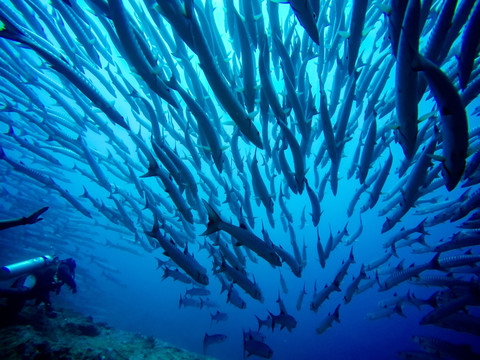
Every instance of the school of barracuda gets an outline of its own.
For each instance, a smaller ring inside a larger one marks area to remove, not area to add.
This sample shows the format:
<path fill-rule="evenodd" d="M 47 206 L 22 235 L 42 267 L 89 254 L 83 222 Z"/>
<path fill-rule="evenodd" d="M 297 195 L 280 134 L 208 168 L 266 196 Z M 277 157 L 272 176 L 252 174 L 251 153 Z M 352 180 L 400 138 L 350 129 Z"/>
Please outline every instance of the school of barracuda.
<path fill-rule="evenodd" d="M 408 294 L 397 293 L 366 316 L 370 319 L 406 314 L 401 309 L 412 304 L 422 313 L 420 322 L 480 337 L 480 319 L 472 310 L 480 304 L 479 262 L 480 226 L 480 129 L 478 125 L 480 82 L 480 1 L 470 0 L 243 1 L 155 0 L 12 0 L 0 2 L 0 121 L 7 131 L 1 137 L 2 214 L 16 216 L 47 199 L 57 219 L 71 219 L 70 241 L 86 246 L 80 234 L 82 226 L 114 229 L 122 241 L 111 239 L 110 246 L 158 258 L 158 266 L 164 268 L 164 277 L 195 284 L 179 302 L 184 306 L 204 306 L 212 282 L 220 283 L 228 305 L 245 309 L 248 297 L 263 303 L 265 294 L 249 268 L 256 262 L 281 269 L 277 291 L 289 291 L 283 277 L 291 270 L 302 289 L 296 307 L 318 318 L 318 335 L 340 322 L 342 309 L 362 291 L 393 291 L 401 284 L 409 283 Z M 404 359 L 434 355 L 458 358 L 479 358 L 468 344 L 456 345 L 445 340 L 417 336 L 422 351 L 399 353 Z M 354 250 L 368 242 L 361 219 L 370 212 L 384 220 L 380 242 L 382 257 L 358 260 Z M 315 287 L 301 280 L 308 259 L 325 269 L 338 245 L 349 249 L 334 277 L 325 278 L 319 270 Z M 294 330 L 298 322 L 279 297 L 280 314 L 257 320 L 260 327 Z M 261 334 L 244 330 L 244 352 L 269 359 L 275 354 Z M 322 221 L 334 202 L 345 204 L 344 218 Z M 428 235 L 439 224 L 451 224 L 443 239 Z M 204 348 L 225 341 L 225 335 L 205 335 Z M 415 297 L 415 288 L 431 286 L 430 298 Z M 420 220 L 416 226 L 405 228 L 401 221 L 416 214 Z M 295 229 L 307 229 L 302 253 Z M 42 223 L 42 236 L 55 236 L 55 227 Z M 328 303 L 330 294 L 341 291 L 343 303 Z M 228 314 L 218 311 L 211 320 L 225 321 Z M 344 190 L 347 183 L 357 189 L 353 194 Z M 60 241 L 53 247 L 58 250 L 70 245 Z M 284 238 L 268 236 L 274 231 L 285 234 Z M 30 244 L 31 249 L 43 249 L 42 243 Z M 421 259 L 412 264 L 401 259 Z M 192 252 L 210 254 L 200 258 Z M 426 262 L 420 254 L 431 254 Z M 53 209 L 68 206 L 67 212 Z"/>

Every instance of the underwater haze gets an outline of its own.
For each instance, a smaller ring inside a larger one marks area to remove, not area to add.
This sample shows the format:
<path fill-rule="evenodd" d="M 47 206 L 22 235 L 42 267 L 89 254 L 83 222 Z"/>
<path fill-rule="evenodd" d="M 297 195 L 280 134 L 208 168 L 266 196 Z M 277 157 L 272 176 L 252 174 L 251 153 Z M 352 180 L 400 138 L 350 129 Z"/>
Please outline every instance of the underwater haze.
<path fill-rule="evenodd" d="M 480 359 L 480 266 L 480 133 L 479 0 L 331 0 L 282 1 L 260 0 L 9 0 L 0 2 L 0 219 L 20 218 L 48 205 L 41 222 L 0 231 L 0 262 L 1 266 L 48 254 L 76 259 L 77 294 L 65 291 L 52 297 L 53 307 L 65 306 L 121 329 L 157 337 L 176 346 L 220 359 L 266 358 L 281 359 L 373 359 L 413 358 Z"/>

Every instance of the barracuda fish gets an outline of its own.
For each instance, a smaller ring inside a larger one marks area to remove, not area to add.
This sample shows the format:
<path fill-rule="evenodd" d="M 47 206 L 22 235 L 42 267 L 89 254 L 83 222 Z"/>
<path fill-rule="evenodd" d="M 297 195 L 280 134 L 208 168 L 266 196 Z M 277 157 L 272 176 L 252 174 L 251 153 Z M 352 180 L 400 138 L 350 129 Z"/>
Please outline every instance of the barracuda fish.
<path fill-rule="evenodd" d="M 289 187 L 292 191 L 293 193 L 297 194 L 298 192 L 297 183 L 294 176 L 292 171 L 291 171 L 285 156 L 285 150 L 288 146 L 286 142 L 283 142 L 283 144 L 280 149 L 279 152 L 278 156 L 281 170 L 284 176 Z"/>
<path fill-rule="evenodd" d="M 303 191 L 305 183 L 305 174 L 304 155 L 301 150 L 300 146 L 294 136 L 285 124 L 278 120 L 278 125 L 279 125 L 292 153 L 293 158 L 294 162 L 295 172 L 295 179 L 297 188 L 300 195 Z"/>
<path fill-rule="evenodd" d="M 240 41 L 241 49 L 243 80 L 243 92 L 245 103 L 248 113 L 252 113 L 255 108 L 256 88 L 255 79 L 255 71 L 253 55 L 244 22 L 236 10 L 234 11 L 238 34 L 238 37 Z M 244 7 L 248 9 L 248 6 Z"/>
<path fill-rule="evenodd" d="M 407 317 L 406 316 L 403 312 L 402 308 L 400 304 L 396 304 L 395 306 L 383 308 L 373 313 L 368 313 L 366 317 L 370 320 L 376 320 L 384 318 L 389 318 L 393 315 L 395 314 L 399 315 L 403 317 Z"/>
<path fill-rule="evenodd" d="M 423 336 L 413 336 L 413 340 L 426 350 L 429 353 L 434 353 L 440 356 L 459 358 L 479 359 L 480 355 L 474 352 L 471 347 L 467 344 L 457 344 L 447 341 L 436 338 Z"/>
<path fill-rule="evenodd" d="M 427 314 L 421 319 L 420 324 L 423 325 L 434 324 L 439 321 L 448 317 L 460 311 L 465 309 L 467 305 L 478 305 L 478 300 L 470 293 L 466 293 L 468 294 L 463 294 L 452 300 L 443 305 L 436 308 Z"/>
<path fill-rule="evenodd" d="M 336 163 L 337 159 L 335 137 L 329 113 L 326 94 L 324 89 L 324 85 L 320 82 L 320 114 L 322 124 L 323 132 L 327 146 L 327 150 L 331 161 Z"/>
<path fill-rule="evenodd" d="M 81 204 L 76 198 L 76 197 L 72 196 L 69 191 L 63 188 L 51 180 L 53 184 L 52 183 L 52 188 L 57 191 L 60 195 L 72 205 L 81 213 L 87 217 L 92 218 L 91 214 L 86 207 Z"/>
<path fill-rule="evenodd" d="M 265 343 L 261 341 L 256 339 L 250 334 L 243 332 L 243 339 L 244 353 L 247 352 L 247 356 L 254 355 L 260 357 L 270 359 L 273 355 L 273 350 Z"/>
<path fill-rule="evenodd" d="M 232 267 L 226 264 L 223 260 L 216 272 L 222 272 L 226 274 L 228 278 L 230 278 L 233 282 L 239 286 L 254 299 L 258 300 L 263 303 L 263 296 L 261 290 L 258 286 L 255 281 L 253 282 L 249 280 L 244 270 L 243 269 L 239 270 Z"/>
<path fill-rule="evenodd" d="M 246 308 L 246 304 L 245 302 L 240 296 L 236 290 L 233 286 L 233 284 L 231 284 L 227 295 L 227 303 L 231 303 L 232 304 L 240 309 L 244 309 Z"/>
<path fill-rule="evenodd" d="M 191 288 L 186 290 L 185 296 L 186 295 L 187 295 L 191 297 L 196 296 L 206 296 L 210 295 L 210 291 L 208 289 L 199 287 L 193 287 Z"/>
<path fill-rule="evenodd" d="M 296 307 L 297 311 L 300 311 L 303 303 L 304 296 L 307 294 L 305 288 L 305 282 L 303 288 L 301 291 L 297 300 Z"/>
<path fill-rule="evenodd" d="M 420 0 L 409 0 L 401 28 L 399 38 L 397 54 L 395 89 L 396 93 L 395 100 L 398 122 L 397 138 L 403 149 L 405 155 L 407 159 L 411 160 L 415 154 L 418 128 L 417 123 L 418 114 L 417 73 L 413 70 L 412 65 L 416 54 L 418 53 L 419 35 L 420 25 L 419 27 Z"/>
<path fill-rule="evenodd" d="M 340 287 L 340 285 L 346 275 L 348 271 L 349 266 L 354 263 L 355 263 L 355 261 L 353 253 L 353 248 L 352 246 L 349 257 L 346 261 L 342 261 L 342 265 L 336 276 L 335 275 L 334 284 L 338 287 Z"/>
<path fill-rule="evenodd" d="M 334 321 L 338 321 L 336 322 L 340 323 L 339 313 L 340 303 L 335 309 L 333 313 L 328 313 L 327 317 L 324 318 L 320 324 L 316 329 L 316 333 L 319 335 L 325 332 L 328 328 L 332 326 L 333 322 Z"/>
<path fill-rule="evenodd" d="M 462 176 L 465 169 L 469 138 L 468 133 L 468 124 L 466 112 L 462 101 L 457 91 L 445 73 L 437 66 L 423 56 L 419 55 L 415 59 L 416 63 L 414 65 L 417 69 L 422 71 L 425 75 L 436 100 L 441 115 L 442 133 L 442 148 L 443 152 L 442 165 L 443 163 L 442 175 L 445 180 L 447 190 L 451 191 L 456 187 Z"/>
<path fill-rule="evenodd" d="M 206 351 L 208 347 L 214 344 L 219 344 L 227 340 L 227 336 L 223 334 L 214 334 L 210 335 L 207 333 L 206 332 L 203 341 L 204 354 L 206 354 Z"/>
<path fill-rule="evenodd" d="M 19 42 L 29 47 L 37 53 L 49 63 L 56 70 L 63 75 L 73 84 L 98 107 L 105 113 L 110 120 L 128 130 L 131 130 L 124 119 L 112 105 L 99 93 L 91 82 L 82 74 L 57 55 L 39 45 L 32 39 L 22 32 L 22 30 L 7 19 L 4 14 L 0 14 L 0 21 L 4 24 L 0 29 L 0 37 Z"/>
<path fill-rule="evenodd" d="M 98 180 L 98 183 L 106 189 L 107 191 L 112 192 L 112 188 L 110 183 L 107 179 L 103 171 L 100 167 L 98 163 L 91 153 L 89 148 L 86 143 L 84 138 L 80 136 L 78 140 L 77 140 L 80 144 L 83 150 L 83 154 L 91 168 Z"/>
<path fill-rule="evenodd" d="M 42 174 L 26 166 L 22 163 L 18 163 L 7 157 L 2 147 L 0 145 L 0 159 L 4 160 L 9 164 L 16 170 L 26 175 L 47 186 L 53 186 L 54 184 L 53 180 L 49 177 Z"/>
<path fill-rule="evenodd" d="M 200 284 L 207 285 L 209 284 L 209 280 L 205 270 L 188 252 L 188 245 L 183 252 L 179 250 L 173 241 L 168 239 L 160 233 L 159 226 L 156 218 L 154 224 L 152 231 L 148 232 L 147 235 L 156 239 L 164 250 L 165 254 L 169 257 L 193 279 Z"/>
<path fill-rule="evenodd" d="M 410 229 L 406 229 L 402 228 L 399 232 L 387 240 L 383 245 L 384 248 L 389 248 L 393 246 L 399 241 L 406 238 L 407 237 L 411 234 L 415 233 L 428 234 L 425 230 L 425 223 L 427 219 L 426 218 L 420 222 L 417 226 Z"/>
<path fill-rule="evenodd" d="M 346 289 L 344 297 L 345 303 L 349 303 L 357 290 L 359 286 L 360 281 L 366 278 L 366 274 L 364 269 L 364 265 L 362 264 L 359 275 L 355 278 L 354 276 L 352 282 Z"/>
<path fill-rule="evenodd" d="M 361 184 L 364 183 L 370 169 L 373 152 L 376 140 L 377 128 L 377 123 L 375 117 L 373 117 L 370 124 L 369 129 L 361 155 L 359 168 L 358 173 L 359 171 L 359 179 Z"/>
<path fill-rule="evenodd" d="M 4 232 L 0 240 L 3 258 L 39 251 L 47 245 L 58 253 L 72 253 L 96 260 L 92 273 L 78 269 L 79 284 L 86 280 L 96 295 L 101 284 L 92 275 L 97 269 L 101 280 L 119 282 L 109 275 L 120 270 L 109 265 L 116 249 L 154 257 L 157 248 L 171 257 L 165 267 L 164 282 L 154 284 L 155 291 L 181 293 L 180 305 L 194 307 L 186 312 L 227 302 L 225 312 L 210 313 L 211 323 L 229 317 L 227 336 L 233 340 L 234 331 L 275 305 L 274 292 L 289 291 L 295 297 L 298 314 L 288 315 L 284 302 L 278 297 L 279 312 L 257 321 L 269 331 L 278 324 L 301 333 L 292 353 L 289 338 L 275 342 L 275 357 L 262 334 L 245 331 L 245 354 L 279 358 L 307 358 L 318 349 L 309 342 L 307 313 L 321 311 L 316 330 L 322 334 L 338 317 L 338 303 L 349 303 L 344 326 L 362 322 L 367 314 L 359 305 L 377 304 L 375 292 L 391 289 L 392 296 L 379 302 L 378 309 L 366 318 L 382 318 L 395 331 L 396 317 L 423 312 L 423 323 L 478 336 L 478 319 L 473 315 L 478 304 L 479 238 L 480 128 L 478 124 L 480 84 L 478 49 L 478 0 L 301 1 L 125 0 L 62 1 L 0 0 L 0 16 L 5 20 L 0 31 L 0 133 L 0 177 L 1 209 L 6 217 L 39 200 L 48 201 L 54 222 L 42 222 L 25 230 Z M 217 337 L 204 336 L 209 316 L 198 318 L 203 330 L 188 325 L 188 312 L 175 318 L 188 328 L 190 348 L 217 342 Z M 421 339 L 429 353 L 404 353 L 400 356 L 449 357 L 463 355 L 461 346 L 448 354 L 440 344 Z M 359 266 L 354 269 L 353 258 L 337 259 L 338 248 L 354 244 Z M 320 216 L 336 230 L 320 240 Z M 344 348 L 345 357 L 368 357 L 363 350 Z M 390 358 L 392 349 L 376 346 L 376 357 Z M 212 239 L 198 237 L 197 228 L 206 225 L 206 234 L 217 232 Z M 307 286 L 311 289 L 316 284 L 307 307 L 303 306 Z M 278 282 L 277 266 L 287 265 L 295 276 L 282 271 Z M 226 347 L 224 356 L 235 357 L 235 346 Z M 106 250 L 104 259 L 92 256 L 92 250 Z M 388 237 L 374 235 L 379 230 L 396 232 Z M 251 307 L 233 322 L 233 312 Z M 105 230 L 115 241 L 98 240 Z M 414 286 L 421 286 L 422 298 L 413 296 Z M 242 291 L 266 303 L 242 298 Z M 472 229 L 452 235 L 456 227 Z M 156 310 L 161 316 L 169 306 L 160 306 Z M 254 236 L 261 222 L 263 237 Z M 410 312 L 404 314 L 401 307 L 413 305 Z M 382 333 L 377 331 L 376 343 L 382 343 Z M 145 172 L 154 178 L 138 180 Z M 316 251 L 312 235 L 317 227 Z M 81 298 L 81 308 L 92 299 Z M 343 331 L 332 331 L 334 341 Z M 330 212 L 321 213 L 321 201 Z M 126 134 L 118 123 L 131 128 Z M 198 287 L 208 279 L 212 286 Z M 267 234 L 275 234 L 275 246 Z M 157 276 L 143 271 L 141 277 Z"/>
<path fill-rule="evenodd" d="M 461 312 L 455 314 L 447 316 L 446 318 L 436 321 L 435 325 L 446 329 L 450 329 L 459 332 L 467 333 L 472 335 L 479 336 L 480 332 L 480 318 L 471 314 L 468 314 Z"/>
<path fill-rule="evenodd" d="M 176 1 L 157 1 L 160 11 L 168 20 L 177 33 L 184 41 L 191 50 L 196 53 L 199 58 L 201 67 L 209 83 L 217 98 L 245 136 L 257 147 L 263 149 L 262 142 L 258 131 L 252 121 L 248 116 L 230 89 L 227 83 L 220 73 L 211 54 L 208 50 L 209 48 L 204 37 L 199 24 L 193 12 L 193 2 L 188 1 L 182 9 L 181 5 Z"/>
<path fill-rule="evenodd" d="M 319 15 L 318 8 L 316 13 L 313 6 L 312 2 L 308 1 L 294 0 L 290 0 L 286 2 L 288 2 L 291 6 L 298 20 L 310 37 L 316 44 L 320 44 L 319 32 L 316 24 Z"/>
<path fill-rule="evenodd" d="M 285 250 L 280 246 L 272 245 L 275 251 L 281 259 L 284 262 L 289 266 L 293 273 L 296 277 L 300 278 L 302 273 L 302 268 L 301 264 L 299 264 L 295 257 Z"/>
<path fill-rule="evenodd" d="M 158 70 L 155 70 L 148 58 L 154 57 L 151 54 L 145 53 L 146 49 L 141 46 L 141 42 L 145 41 L 139 31 L 133 27 L 122 1 L 118 0 L 109 0 L 110 15 L 113 21 L 117 33 L 127 55 L 131 63 L 135 68 L 138 73 L 145 81 L 152 90 L 174 107 L 178 107 L 177 103 L 170 92 L 164 81 L 158 76 Z"/>
<path fill-rule="evenodd" d="M 209 145 L 209 151 L 211 151 L 213 159 L 220 173 L 223 167 L 224 157 L 223 159 L 222 147 L 220 140 L 206 113 L 200 107 L 194 99 L 177 83 L 176 79 L 172 77 L 170 81 L 167 82 L 168 86 L 177 91 L 184 100 L 192 112 L 192 113 L 197 121 L 197 124 L 200 130 L 205 136 Z"/>
<path fill-rule="evenodd" d="M 431 166 L 431 161 L 436 144 L 436 137 L 435 135 L 425 148 L 416 163 L 405 185 L 401 194 L 401 199 L 400 206 L 385 222 L 382 228 L 382 233 L 392 229 L 395 225 L 407 212 L 415 203 L 421 194 L 420 189 L 426 185 L 427 173 L 427 169 Z"/>
<path fill-rule="evenodd" d="M 83 20 L 77 17 L 76 13 L 68 6 L 59 0 L 53 0 L 52 5 L 61 13 L 63 18 L 68 21 L 68 24 L 72 30 L 75 34 L 77 39 L 81 44 L 95 64 L 100 67 L 101 65 L 99 56 L 94 46 L 96 40 L 95 36 L 91 32 L 89 27 L 83 26 Z"/>
<path fill-rule="evenodd" d="M 473 266 L 480 261 L 480 255 L 471 254 L 469 250 L 466 254 L 462 255 L 456 255 L 445 257 L 438 259 L 438 266 L 443 269 L 449 269 L 454 267 L 467 266 Z"/>
<path fill-rule="evenodd" d="M 480 5 L 477 3 L 468 21 L 463 38 L 461 49 L 458 61 L 459 61 L 459 79 L 461 88 L 464 89 L 467 87 L 472 72 L 476 54 L 480 41 L 478 34 L 480 31 Z"/>
<path fill-rule="evenodd" d="M 317 252 L 319 257 L 319 261 L 322 268 L 325 268 L 326 262 L 326 258 L 324 250 L 322 245 L 320 239 L 318 228 L 317 229 Z"/>
<path fill-rule="evenodd" d="M 354 1 L 353 6 L 351 12 L 351 16 L 350 31 L 348 39 L 348 71 L 350 75 L 353 73 L 359 50 L 361 41 L 363 35 L 362 33 L 364 25 L 368 4 L 368 0 L 362 0 L 360 1 Z"/>
<path fill-rule="evenodd" d="M 220 312 L 218 309 L 215 314 L 210 314 L 212 323 L 214 322 L 212 321 L 216 321 L 216 323 L 219 323 L 221 321 L 227 321 L 228 319 L 228 314 L 226 313 Z"/>
<path fill-rule="evenodd" d="M 326 284 L 324 288 L 319 292 L 317 293 L 315 288 L 315 291 L 313 299 L 311 303 L 310 304 L 310 310 L 317 312 L 319 307 L 328 299 L 329 299 L 330 294 L 334 291 L 340 291 L 339 287 L 337 286 L 339 285 L 334 282 L 333 282 L 329 285 Z"/>
<path fill-rule="evenodd" d="M 268 213 L 273 213 L 273 205 L 274 207 L 273 201 L 269 193 L 261 175 L 258 166 L 258 162 L 256 156 L 256 152 L 250 164 L 250 168 L 252 177 L 252 185 L 254 189 L 256 194 L 259 196 L 261 201 L 265 207 Z"/>
<path fill-rule="evenodd" d="M 420 265 L 416 265 L 416 267 L 413 263 L 410 267 L 399 272 L 393 274 L 388 278 L 387 278 L 383 284 L 379 283 L 381 292 L 387 290 L 401 283 L 414 277 L 418 277 L 423 271 L 431 269 L 436 269 L 440 268 L 439 260 L 440 252 L 433 257 L 431 261 Z"/>
<path fill-rule="evenodd" d="M 285 328 L 290 332 L 296 327 L 297 323 L 296 319 L 294 317 L 287 313 L 283 311 L 281 311 L 279 315 L 273 315 L 270 311 L 269 314 L 272 319 L 272 332 L 276 325 L 280 325 L 280 326 L 281 331 L 284 327 Z"/>
<path fill-rule="evenodd" d="M 190 208 L 188 204 L 181 194 L 179 188 L 174 184 L 166 170 L 159 167 L 155 162 L 149 169 L 147 173 L 140 177 L 148 177 L 155 176 L 159 177 L 165 187 L 165 190 L 169 195 L 182 215 L 189 223 L 193 224 L 193 216 L 191 212 Z"/>
<path fill-rule="evenodd" d="M 225 231 L 234 237 L 240 245 L 244 245 L 274 266 L 281 266 L 280 260 L 273 247 L 263 241 L 251 232 L 245 228 L 235 226 L 224 222 L 206 200 L 202 200 L 208 212 L 209 222 L 205 231 L 202 235 L 208 235 L 221 230 Z"/>

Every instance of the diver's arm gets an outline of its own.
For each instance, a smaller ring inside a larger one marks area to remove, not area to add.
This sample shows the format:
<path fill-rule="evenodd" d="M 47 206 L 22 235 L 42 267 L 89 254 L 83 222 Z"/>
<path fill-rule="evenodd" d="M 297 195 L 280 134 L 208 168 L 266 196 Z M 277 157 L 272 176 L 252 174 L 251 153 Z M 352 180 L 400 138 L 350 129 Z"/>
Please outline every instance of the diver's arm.
<path fill-rule="evenodd" d="M 38 217 L 45 212 L 48 208 L 49 207 L 44 207 L 39 210 L 26 217 L 22 217 L 17 219 L 1 220 L 0 221 L 0 230 L 2 230 L 13 227 L 17 226 L 22 225 L 32 224 L 42 220 L 43 219 Z"/>
<path fill-rule="evenodd" d="M 2 230 L 13 227 L 21 225 L 25 225 L 27 223 L 25 222 L 26 218 L 24 217 L 22 217 L 22 218 L 6 220 L 0 220 L 0 230 Z"/>

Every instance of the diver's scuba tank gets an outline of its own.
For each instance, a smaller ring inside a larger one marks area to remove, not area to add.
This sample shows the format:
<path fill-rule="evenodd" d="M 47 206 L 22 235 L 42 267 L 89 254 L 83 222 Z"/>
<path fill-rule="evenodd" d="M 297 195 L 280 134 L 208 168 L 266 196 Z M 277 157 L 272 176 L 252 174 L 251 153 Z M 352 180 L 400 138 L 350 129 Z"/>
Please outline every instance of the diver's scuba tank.
<path fill-rule="evenodd" d="M 24 261 L 6 266 L 3 266 L 0 270 L 0 280 L 6 280 L 38 270 L 49 266 L 58 262 L 58 258 L 48 255 L 43 256 Z"/>

